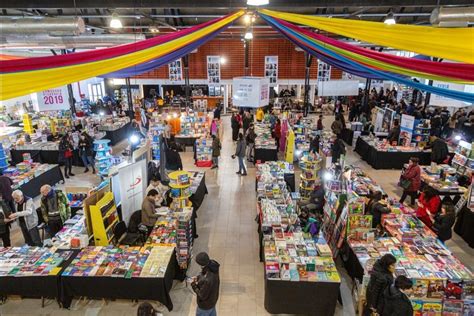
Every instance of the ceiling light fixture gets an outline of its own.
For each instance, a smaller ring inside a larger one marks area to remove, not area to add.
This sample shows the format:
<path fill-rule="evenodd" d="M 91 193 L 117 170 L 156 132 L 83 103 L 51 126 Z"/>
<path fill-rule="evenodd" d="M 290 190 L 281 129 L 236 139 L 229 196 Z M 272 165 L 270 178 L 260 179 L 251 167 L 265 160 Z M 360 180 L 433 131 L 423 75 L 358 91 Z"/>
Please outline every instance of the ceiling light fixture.
<path fill-rule="evenodd" d="M 256 6 L 268 5 L 269 4 L 269 0 L 247 0 L 247 5 Z"/>
<path fill-rule="evenodd" d="M 115 13 L 112 14 L 112 19 L 110 21 L 110 27 L 112 28 L 116 28 L 118 29 L 123 27 L 121 20 L 119 19 L 117 14 Z"/>
<path fill-rule="evenodd" d="M 388 25 L 392 25 L 396 24 L 396 22 L 393 12 L 389 12 L 386 17 L 384 21 L 384 23 Z"/>
<path fill-rule="evenodd" d="M 244 14 L 244 22 L 247 26 L 248 25 L 251 23 L 252 18 L 250 14 L 246 14 L 245 16 Z"/>
<path fill-rule="evenodd" d="M 247 31 L 244 36 L 244 39 L 247 40 L 252 40 L 253 38 L 253 33 L 251 31 Z"/>
<path fill-rule="evenodd" d="M 220 57 L 220 64 L 226 64 L 227 60 L 225 57 Z"/>
<path fill-rule="evenodd" d="M 160 31 L 158 27 L 154 26 L 152 27 L 150 27 L 149 30 L 151 33 L 159 33 Z"/>

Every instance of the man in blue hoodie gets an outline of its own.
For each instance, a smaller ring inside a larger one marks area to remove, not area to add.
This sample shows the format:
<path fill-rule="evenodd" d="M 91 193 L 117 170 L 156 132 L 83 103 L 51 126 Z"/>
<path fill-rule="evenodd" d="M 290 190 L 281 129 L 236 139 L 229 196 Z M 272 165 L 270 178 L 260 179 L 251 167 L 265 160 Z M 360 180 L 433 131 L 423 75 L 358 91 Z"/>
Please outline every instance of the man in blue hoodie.
<path fill-rule="evenodd" d="M 220 279 L 219 278 L 219 263 L 210 259 L 207 253 L 202 252 L 197 255 L 195 260 L 202 268 L 201 272 L 198 276 L 194 277 L 191 286 L 197 296 L 197 305 L 196 316 L 216 316 L 217 314 L 215 306 L 216 306 L 219 294 Z"/>

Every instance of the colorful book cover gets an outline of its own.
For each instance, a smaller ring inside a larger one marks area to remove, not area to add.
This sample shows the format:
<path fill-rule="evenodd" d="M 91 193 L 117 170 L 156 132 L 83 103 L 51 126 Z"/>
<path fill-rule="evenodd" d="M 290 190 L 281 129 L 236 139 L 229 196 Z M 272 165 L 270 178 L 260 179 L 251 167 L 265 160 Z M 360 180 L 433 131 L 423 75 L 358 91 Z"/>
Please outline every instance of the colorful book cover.
<path fill-rule="evenodd" d="M 441 300 L 435 300 L 431 301 L 424 301 L 422 311 L 423 316 L 442 316 L 442 313 L 443 305 Z"/>
<path fill-rule="evenodd" d="M 445 298 L 448 299 L 454 299 L 458 300 L 462 298 L 463 290 L 463 285 L 462 281 L 456 280 L 448 280 L 445 289 Z"/>
<path fill-rule="evenodd" d="M 412 305 L 414 314 L 412 315 L 417 316 L 422 316 L 423 307 L 423 303 L 425 303 L 421 300 L 418 300 L 414 299 L 416 300 L 411 300 Z"/>
<path fill-rule="evenodd" d="M 474 300 L 466 300 L 465 299 L 463 308 L 464 314 L 464 316 L 473 316 L 474 314 Z"/>
<path fill-rule="evenodd" d="M 416 279 L 414 282 L 412 295 L 415 297 L 420 298 L 422 298 L 427 297 L 429 281 L 424 279 Z"/>
<path fill-rule="evenodd" d="M 459 300 L 444 300 L 443 305 L 443 316 L 462 316 L 463 314 L 463 302 Z"/>
<path fill-rule="evenodd" d="M 463 284 L 463 293 L 462 298 L 465 300 L 474 300 L 474 280 L 465 280 Z"/>
<path fill-rule="evenodd" d="M 435 279 L 437 280 L 430 280 L 429 282 L 428 291 L 428 295 L 427 293 L 428 298 L 443 298 L 444 296 L 445 281 L 440 279 Z"/>

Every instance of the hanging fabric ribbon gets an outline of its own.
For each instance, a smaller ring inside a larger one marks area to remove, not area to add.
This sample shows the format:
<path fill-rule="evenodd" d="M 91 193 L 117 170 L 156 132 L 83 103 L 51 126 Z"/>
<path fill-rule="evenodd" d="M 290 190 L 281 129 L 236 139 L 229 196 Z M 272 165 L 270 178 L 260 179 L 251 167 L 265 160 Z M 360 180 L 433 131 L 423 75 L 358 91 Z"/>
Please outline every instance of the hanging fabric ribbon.
<path fill-rule="evenodd" d="M 345 19 L 319 17 L 273 11 L 264 9 L 258 12 L 271 17 L 319 29 L 336 34 L 383 46 L 414 52 L 425 55 L 474 64 L 474 28 L 445 28 L 398 24 L 390 25 L 378 22 L 364 21 Z"/>
<path fill-rule="evenodd" d="M 130 44 L 109 48 L 65 55 L 42 57 L 5 61 L 0 64 L 0 101 L 31 93 L 106 74 L 137 65 L 165 56 L 196 42 L 202 43 L 210 39 L 243 15 L 244 11 L 240 11 L 181 31 L 170 34 Z"/>
<path fill-rule="evenodd" d="M 417 88 L 421 90 L 455 99 L 461 100 L 465 102 L 474 103 L 474 94 L 440 88 L 419 83 L 403 78 L 398 75 L 388 71 L 384 71 L 377 68 L 373 68 L 359 61 L 347 57 L 343 55 L 337 50 L 332 50 L 328 48 L 332 46 L 320 42 L 315 38 L 313 38 L 314 33 L 308 34 L 308 32 L 297 26 L 290 24 L 291 28 L 287 26 L 283 25 L 283 21 L 278 20 L 262 14 L 261 17 L 288 38 L 292 40 L 296 44 L 311 53 L 314 52 L 324 55 L 345 63 L 353 67 L 359 71 L 365 71 L 377 76 Z"/>

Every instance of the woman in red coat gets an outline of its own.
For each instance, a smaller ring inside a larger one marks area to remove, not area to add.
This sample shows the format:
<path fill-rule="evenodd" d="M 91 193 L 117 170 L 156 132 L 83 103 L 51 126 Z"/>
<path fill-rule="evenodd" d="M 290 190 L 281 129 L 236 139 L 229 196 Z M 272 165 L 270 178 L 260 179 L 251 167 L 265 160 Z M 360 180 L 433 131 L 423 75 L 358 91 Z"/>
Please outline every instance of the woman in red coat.
<path fill-rule="evenodd" d="M 426 187 L 420 195 L 418 202 L 418 207 L 416 211 L 416 216 L 427 226 L 431 228 L 433 224 L 433 220 L 432 220 L 439 210 L 441 204 L 441 200 L 434 189 L 430 187 Z"/>
<path fill-rule="evenodd" d="M 279 151 L 280 144 L 281 132 L 281 123 L 279 119 L 277 119 L 274 128 L 273 133 L 276 140 L 277 151 Z"/>
<path fill-rule="evenodd" d="M 410 180 L 410 186 L 406 189 L 404 189 L 400 201 L 403 204 L 407 196 L 411 196 L 411 205 L 414 206 L 421 184 L 421 169 L 419 165 L 419 158 L 413 157 L 409 159 L 409 164 L 406 170 L 402 173 L 401 178 L 405 180 Z"/>

